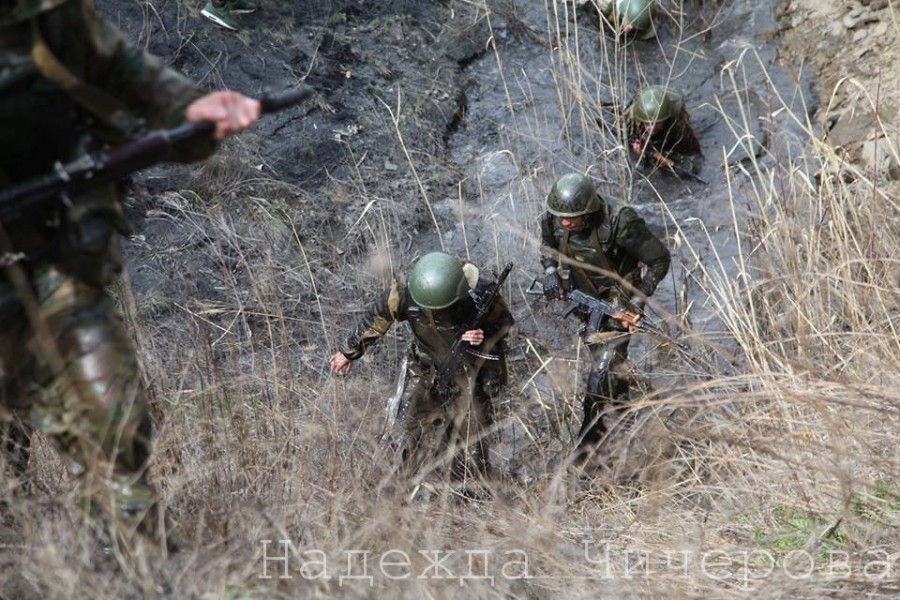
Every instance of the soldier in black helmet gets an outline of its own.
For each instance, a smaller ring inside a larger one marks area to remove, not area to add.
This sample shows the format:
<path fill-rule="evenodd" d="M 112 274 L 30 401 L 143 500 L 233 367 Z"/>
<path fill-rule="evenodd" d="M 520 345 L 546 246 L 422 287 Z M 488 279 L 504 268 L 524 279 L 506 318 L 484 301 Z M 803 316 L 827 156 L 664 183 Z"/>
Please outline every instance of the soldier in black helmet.
<path fill-rule="evenodd" d="M 569 173 L 555 182 L 547 198 L 547 210 L 541 218 L 542 265 L 545 271 L 543 287 L 547 300 L 563 300 L 568 290 L 576 289 L 606 301 L 639 309 L 669 271 L 670 253 L 631 206 L 617 207 L 615 203 L 600 196 L 590 178 L 578 173 Z M 588 377 L 584 401 L 583 421 L 577 439 L 576 461 L 584 461 L 607 433 L 603 415 L 607 408 L 622 400 L 628 392 L 628 379 L 623 371 L 627 355 L 629 335 L 641 318 L 637 312 L 628 309 L 617 319 L 607 319 L 591 337 L 583 337 L 592 358 L 592 367 Z"/>
<path fill-rule="evenodd" d="M 437 457 L 424 449 L 423 438 L 433 426 L 443 422 L 444 434 L 440 448 L 469 448 L 471 452 L 456 452 L 451 471 L 454 478 L 461 479 L 470 474 L 486 475 L 488 471 L 488 429 L 492 422 L 492 402 L 506 382 L 505 339 L 514 321 L 504 301 L 498 296 L 480 329 L 464 330 L 476 311 L 475 298 L 482 295 L 493 282 L 480 276 L 477 266 L 441 252 L 433 252 L 422 257 L 416 262 L 406 281 L 395 278 L 390 287 L 381 294 L 349 337 L 345 349 L 332 355 L 331 366 L 334 373 L 348 373 L 353 361 L 363 356 L 367 349 L 385 334 L 395 321 L 408 321 L 413 337 L 398 399 L 399 416 L 394 437 L 400 441 L 400 449 L 408 474 L 420 474 L 423 466 Z M 467 342 L 476 351 L 467 355 L 453 375 L 451 389 L 440 389 L 432 384 L 436 371 L 447 359 L 449 350 L 458 337 Z"/>
<path fill-rule="evenodd" d="M 0 223 L 0 441 L 16 474 L 26 480 L 31 432 L 38 428 L 63 450 L 73 473 L 92 477 L 82 489 L 88 504 L 104 510 L 122 532 L 153 532 L 158 497 L 147 476 L 151 431 L 147 402 L 131 341 L 105 290 L 122 267 L 118 239 L 132 230 L 122 205 L 121 188 L 115 183 L 100 183 L 85 192 L 71 195 L 50 206 L 32 209 Z M 170 158 L 187 162 L 209 156 L 217 141 L 251 125 L 260 115 L 260 102 L 229 91 L 205 94 L 158 59 L 133 46 L 99 17 L 91 0 L 0 0 L 0 187 L 25 182 L 101 148 L 123 142 L 147 128 L 169 128 L 187 121 L 211 121 L 216 123 L 214 138 L 179 146 Z"/>

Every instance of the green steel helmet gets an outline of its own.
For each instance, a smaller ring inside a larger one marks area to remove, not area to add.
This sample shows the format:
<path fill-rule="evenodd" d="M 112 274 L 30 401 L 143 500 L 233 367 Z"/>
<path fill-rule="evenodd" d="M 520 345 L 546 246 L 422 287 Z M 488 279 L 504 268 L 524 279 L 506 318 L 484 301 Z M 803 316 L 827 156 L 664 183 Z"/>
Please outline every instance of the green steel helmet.
<path fill-rule="evenodd" d="M 633 116 L 636 121 L 643 123 L 654 123 L 666 120 L 681 113 L 684 107 L 683 99 L 680 94 L 669 90 L 664 86 L 656 86 L 645 87 L 638 94 L 634 101 Z"/>
<path fill-rule="evenodd" d="M 48 11 L 72 0 L 0 0 L 0 25 L 8 24 L 26 20 L 39 14 Z"/>
<path fill-rule="evenodd" d="M 430 310 L 437 310 L 445 308 L 468 296 L 469 286 L 463 270 L 461 262 L 457 259 L 443 252 L 433 252 L 423 256 L 417 261 L 408 278 L 408 286 L 412 299 L 417 305 Z"/>
<path fill-rule="evenodd" d="M 653 12 L 653 0 L 618 0 L 617 5 L 618 12 L 623 23 L 629 24 L 639 31 L 648 29 L 651 25 Z"/>
<path fill-rule="evenodd" d="M 602 200 L 598 194 L 591 179 L 579 173 L 570 173 L 564 175 L 555 182 L 547 198 L 547 207 L 550 213 L 558 217 L 576 217 L 599 211 L 602 207 Z"/>

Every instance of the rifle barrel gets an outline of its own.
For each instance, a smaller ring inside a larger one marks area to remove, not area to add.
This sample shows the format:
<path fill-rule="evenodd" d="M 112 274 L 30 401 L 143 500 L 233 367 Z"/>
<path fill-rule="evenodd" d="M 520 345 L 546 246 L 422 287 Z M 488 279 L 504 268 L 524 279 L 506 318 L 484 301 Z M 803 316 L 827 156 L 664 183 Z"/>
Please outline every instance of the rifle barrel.
<path fill-rule="evenodd" d="M 65 192 L 76 194 L 100 183 L 120 179 L 128 174 L 145 168 L 163 160 L 169 148 L 191 139 L 211 136 L 216 125 L 208 120 L 181 124 L 171 129 L 155 130 L 142 137 L 108 151 L 84 156 L 66 164 L 57 166 L 54 171 L 0 190 L 0 219 L 8 219 L 19 215 L 29 207 L 40 204 Z M 263 114 L 279 111 L 297 104 L 310 97 L 315 91 L 311 86 L 301 85 L 296 89 L 273 95 L 265 95 L 260 100 Z"/>

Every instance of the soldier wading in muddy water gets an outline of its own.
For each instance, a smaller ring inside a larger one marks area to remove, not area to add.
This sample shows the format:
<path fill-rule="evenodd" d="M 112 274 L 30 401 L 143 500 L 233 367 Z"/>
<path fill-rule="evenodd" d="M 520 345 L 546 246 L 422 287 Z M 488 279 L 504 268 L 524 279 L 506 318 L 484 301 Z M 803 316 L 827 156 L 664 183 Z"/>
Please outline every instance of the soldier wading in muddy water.
<path fill-rule="evenodd" d="M 678 175 L 696 175 L 699 171 L 702 159 L 700 145 L 689 123 L 689 116 L 681 95 L 662 86 L 650 86 L 641 90 L 626 108 L 624 113 L 629 149 L 633 157 L 639 164 L 651 167 L 661 167 Z"/>
<path fill-rule="evenodd" d="M 57 199 L 4 220 L 0 232 L 0 431 L 10 467 L 25 481 L 32 429 L 43 431 L 66 454 L 72 473 L 86 476 L 81 490 L 89 507 L 101 509 L 122 535 L 137 530 L 154 536 L 158 522 L 157 495 L 147 479 L 147 462 L 150 452 L 151 425 L 134 349 L 110 298 L 104 291 L 121 269 L 119 237 L 132 231 L 122 205 L 120 184 L 99 182 L 87 191 Z M 168 128 L 187 122 L 213 121 L 217 140 L 250 126 L 260 116 L 260 102 L 229 91 L 205 95 L 159 60 L 130 45 L 96 13 L 90 0 L 0 0 L 0 189 L 40 176 L 89 152 L 119 144 L 149 128 Z M 204 158 L 215 149 L 214 140 L 206 138 L 175 149 L 170 159 L 184 161 Z"/>
<path fill-rule="evenodd" d="M 583 420 L 578 436 L 575 460 L 580 463 L 585 461 L 607 432 L 602 416 L 607 408 L 627 400 L 629 381 L 624 371 L 630 335 L 642 318 L 637 311 L 654 291 L 669 269 L 670 255 L 663 243 L 651 233 L 643 219 L 630 206 L 616 207 L 615 203 L 601 197 L 588 177 L 574 172 L 557 179 L 547 198 L 547 210 L 541 218 L 542 265 L 544 269 L 543 290 L 547 300 L 564 300 L 568 291 L 575 289 L 613 304 L 628 307 L 614 319 L 606 318 L 599 325 L 599 331 L 585 331 L 582 339 L 589 349 L 592 361 L 583 402 Z"/>
<path fill-rule="evenodd" d="M 336 375 L 349 372 L 352 362 L 362 356 L 369 347 L 384 335 L 395 321 L 408 321 L 414 337 L 398 391 L 398 412 L 392 437 L 402 458 L 404 472 L 411 476 L 425 476 L 432 462 L 442 469 L 452 452 L 451 476 L 455 479 L 488 474 L 489 429 L 493 421 L 493 399 L 498 396 L 507 379 L 504 341 L 514 321 L 503 299 L 497 296 L 479 329 L 466 329 L 478 309 L 476 304 L 494 284 L 480 275 L 476 266 L 441 252 L 434 252 L 421 257 L 415 264 L 406 282 L 395 278 L 390 287 L 381 294 L 349 337 L 345 350 L 331 356 L 331 368 Z M 468 345 L 458 365 L 449 375 L 449 386 L 434 381 L 437 371 L 447 361 L 450 350 L 458 337 Z M 434 448 L 426 441 L 436 433 L 441 437 Z M 444 431 L 433 431 L 440 424 Z"/>

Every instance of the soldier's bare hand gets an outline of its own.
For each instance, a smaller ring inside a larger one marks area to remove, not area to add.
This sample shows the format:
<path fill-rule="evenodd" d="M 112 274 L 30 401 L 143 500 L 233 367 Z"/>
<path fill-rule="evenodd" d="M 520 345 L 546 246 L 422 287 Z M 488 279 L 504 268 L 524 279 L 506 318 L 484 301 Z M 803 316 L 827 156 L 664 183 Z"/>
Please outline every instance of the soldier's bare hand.
<path fill-rule="evenodd" d="M 632 311 L 623 311 L 615 314 L 614 317 L 626 328 L 629 333 L 633 333 L 637 330 L 641 320 L 644 317 L 640 314 Z"/>
<path fill-rule="evenodd" d="M 331 369 L 333 374 L 337 374 L 345 376 L 349 374 L 352 366 L 352 361 L 341 352 L 337 352 L 330 357 Z"/>
<path fill-rule="evenodd" d="M 216 129 L 213 137 L 219 141 L 229 136 L 248 128 L 258 120 L 261 113 L 261 106 L 259 101 L 242 95 L 233 91 L 217 91 L 202 97 L 192 103 L 187 109 L 185 117 L 187 122 L 210 121 L 216 123 Z"/>
<path fill-rule="evenodd" d="M 631 145 L 633 153 L 639 155 L 643 153 L 644 147 L 643 141 L 638 140 L 634 140 Z"/>
<path fill-rule="evenodd" d="M 484 340 L 484 332 L 480 329 L 466 331 L 461 337 L 461 340 L 469 343 L 473 346 L 477 346 L 481 344 Z"/>

